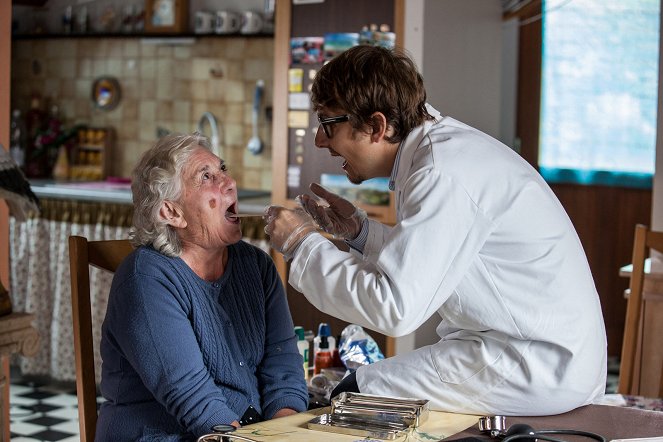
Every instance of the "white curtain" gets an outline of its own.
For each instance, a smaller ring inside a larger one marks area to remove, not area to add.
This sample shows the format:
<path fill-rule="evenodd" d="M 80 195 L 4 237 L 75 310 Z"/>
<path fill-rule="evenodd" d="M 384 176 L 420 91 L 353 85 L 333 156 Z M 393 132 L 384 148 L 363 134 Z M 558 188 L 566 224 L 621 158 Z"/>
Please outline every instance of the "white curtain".
<path fill-rule="evenodd" d="M 21 222 L 10 217 L 10 244 L 11 296 L 14 311 L 35 313 L 34 325 L 40 334 L 40 349 L 35 357 L 15 356 L 13 363 L 19 365 L 22 374 L 44 376 L 60 381 L 75 381 L 75 360 L 73 346 L 73 330 L 71 310 L 71 294 L 68 247 L 68 236 L 79 235 L 94 240 L 127 239 L 131 217 L 131 205 L 74 202 L 59 200 L 41 200 L 42 216 Z M 101 327 L 105 314 L 113 273 L 90 267 L 93 337 L 95 348 L 95 373 L 99 383 L 101 371 L 99 344 L 101 337 Z M 255 222 L 243 222 L 244 240 L 257 246 L 269 253 L 269 244 L 265 239 L 262 220 Z"/>
<path fill-rule="evenodd" d="M 44 375 L 60 381 L 75 381 L 75 360 L 74 355 L 68 244 L 68 236 L 79 235 L 92 240 L 127 239 L 129 228 L 125 225 L 115 225 L 119 221 L 126 224 L 127 216 L 110 216 L 117 212 L 127 212 L 129 208 L 119 208 L 112 205 L 91 204 L 87 205 L 78 203 L 67 208 L 65 203 L 59 203 L 53 208 L 47 200 L 41 202 L 48 217 L 31 218 L 22 223 L 10 218 L 10 244 L 11 296 L 14 310 L 35 313 L 34 325 L 40 334 L 40 349 L 36 356 L 28 358 L 18 356 L 15 361 L 24 375 Z M 91 267 L 90 274 L 93 335 L 95 344 L 96 375 L 101 376 L 99 349 L 101 324 L 104 318 L 112 277 L 111 273 Z M 76 216 L 72 216 L 73 211 L 77 211 Z"/>

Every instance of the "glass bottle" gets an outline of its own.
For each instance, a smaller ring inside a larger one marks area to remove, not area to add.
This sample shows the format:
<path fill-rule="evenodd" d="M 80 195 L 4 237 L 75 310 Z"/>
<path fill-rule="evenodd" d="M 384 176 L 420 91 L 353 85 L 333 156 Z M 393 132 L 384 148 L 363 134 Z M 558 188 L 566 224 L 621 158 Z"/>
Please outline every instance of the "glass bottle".
<path fill-rule="evenodd" d="M 25 167 L 27 177 L 39 178 L 44 177 L 45 169 L 46 155 L 39 136 L 44 129 L 44 125 L 46 120 L 45 115 L 41 107 L 41 97 L 36 94 L 32 96 L 30 108 L 26 114 L 26 119 L 25 123 L 26 129 L 26 144 Z"/>
<path fill-rule="evenodd" d="M 20 169 L 25 168 L 25 130 L 24 128 L 20 110 L 16 109 L 12 113 L 10 133 L 10 155 L 13 160 Z"/>
<path fill-rule="evenodd" d="M 329 368 L 333 366 L 333 357 L 329 345 L 328 336 L 322 336 L 320 341 L 318 350 L 315 355 L 314 364 L 314 374 L 320 374 L 322 369 Z"/>

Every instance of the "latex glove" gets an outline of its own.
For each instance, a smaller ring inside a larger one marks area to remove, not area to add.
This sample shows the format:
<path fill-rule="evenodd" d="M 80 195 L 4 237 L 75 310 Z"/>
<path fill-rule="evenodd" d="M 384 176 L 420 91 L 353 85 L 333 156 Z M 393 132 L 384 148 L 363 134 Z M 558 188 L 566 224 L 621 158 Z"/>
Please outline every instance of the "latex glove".
<path fill-rule="evenodd" d="M 269 235 L 272 248 L 283 254 L 287 262 L 292 258 L 297 247 L 306 237 L 317 230 L 311 218 L 306 212 L 301 209 L 292 210 L 281 206 L 270 206 L 265 210 L 264 217 L 266 224 L 264 230 L 267 235 Z"/>
<path fill-rule="evenodd" d="M 313 193 L 328 203 L 328 205 L 320 205 L 311 197 L 305 194 L 297 197 L 296 200 L 300 205 L 315 221 L 319 225 L 321 229 L 337 238 L 349 240 L 355 239 L 359 234 L 361 230 L 363 220 L 367 219 L 367 215 L 365 211 L 355 206 L 347 200 L 329 191 L 317 183 L 311 183 L 310 188 Z"/>

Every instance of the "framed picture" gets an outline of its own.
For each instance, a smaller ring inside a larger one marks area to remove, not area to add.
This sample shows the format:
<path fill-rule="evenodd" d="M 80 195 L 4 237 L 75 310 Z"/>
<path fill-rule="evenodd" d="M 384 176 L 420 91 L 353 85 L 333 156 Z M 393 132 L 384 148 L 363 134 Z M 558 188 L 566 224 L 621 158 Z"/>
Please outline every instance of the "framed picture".
<path fill-rule="evenodd" d="M 187 0 L 146 0 L 145 11 L 145 33 L 181 33 L 187 31 L 188 19 L 188 4 Z"/>

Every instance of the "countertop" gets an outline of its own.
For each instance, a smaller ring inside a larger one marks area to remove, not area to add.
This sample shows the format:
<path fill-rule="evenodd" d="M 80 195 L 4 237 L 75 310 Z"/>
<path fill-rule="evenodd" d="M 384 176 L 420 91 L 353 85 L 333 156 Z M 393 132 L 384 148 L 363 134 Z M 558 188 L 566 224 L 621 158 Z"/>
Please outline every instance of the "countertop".
<path fill-rule="evenodd" d="M 132 204 L 132 196 L 129 183 L 120 182 L 100 181 L 83 182 L 79 181 L 61 181 L 42 179 L 30 179 L 30 184 L 33 192 L 40 198 L 49 198 L 114 203 Z M 268 191 L 244 189 L 238 189 L 239 209 L 240 213 L 261 213 L 271 201 L 271 195 Z"/>

